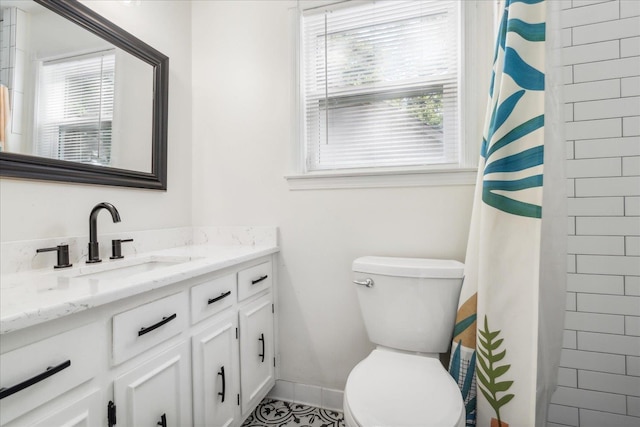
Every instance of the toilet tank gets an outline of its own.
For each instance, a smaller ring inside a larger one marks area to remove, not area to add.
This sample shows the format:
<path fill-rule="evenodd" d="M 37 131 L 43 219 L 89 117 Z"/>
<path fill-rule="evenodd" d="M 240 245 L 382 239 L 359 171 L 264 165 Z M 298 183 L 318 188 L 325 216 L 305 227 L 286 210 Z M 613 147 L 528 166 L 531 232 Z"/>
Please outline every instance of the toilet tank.
<path fill-rule="evenodd" d="M 396 349 L 425 353 L 442 353 L 447 351 L 451 342 L 464 270 L 464 264 L 453 260 L 381 257 L 368 256 L 356 259 L 353 263 L 354 282 L 367 282 L 368 278 L 373 282 L 373 286 L 356 285 L 359 304 L 369 339 L 375 344 Z"/>

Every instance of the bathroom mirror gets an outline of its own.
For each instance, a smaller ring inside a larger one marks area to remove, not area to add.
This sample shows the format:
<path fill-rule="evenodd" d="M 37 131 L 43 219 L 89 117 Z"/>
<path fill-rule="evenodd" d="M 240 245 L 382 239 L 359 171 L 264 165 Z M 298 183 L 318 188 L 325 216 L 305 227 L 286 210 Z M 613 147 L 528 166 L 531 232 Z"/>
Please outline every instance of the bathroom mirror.
<path fill-rule="evenodd" d="M 0 175 L 10 177 L 121 186 L 166 190 L 167 172 L 168 58 L 76 0 L 2 0 L 2 14 L 0 82 Z"/>

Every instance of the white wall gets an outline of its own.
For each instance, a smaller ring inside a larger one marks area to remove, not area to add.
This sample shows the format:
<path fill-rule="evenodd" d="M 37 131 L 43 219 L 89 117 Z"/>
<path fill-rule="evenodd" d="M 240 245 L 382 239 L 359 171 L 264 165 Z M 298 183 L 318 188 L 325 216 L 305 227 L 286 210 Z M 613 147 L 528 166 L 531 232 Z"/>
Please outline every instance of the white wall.
<path fill-rule="evenodd" d="M 191 70 L 190 3 L 181 1 L 133 2 L 128 4 L 118 1 L 85 1 L 84 3 L 139 38 L 170 57 L 168 145 L 169 145 L 168 192 L 125 188 L 0 178 L 0 241 L 49 238 L 88 234 L 88 218 L 91 208 L 97 203 L 103 201 L 113 202 L 120 212 L 123 222 L 113 225 L 107 213 L 99 222 L 99 233 L 145 230 L 187 226 L 191 224 Z"/>
<path fill-rule="evenodd" d="M 280 228 L 279 302 L 281 379 L 342 390 L 349 372 L 371 349 L 361 320 L 354 287 L 351 283 L 351 262 L 356 257 L 366 255 L 410 256 L 464 259 L 473 192 L 473 186 L 379 189 L 290 191 L 284 178 L 290 165 L 291 89 L 289 8 L 296 4 L 290 1 L 194 2 L 192 13 L 193 63 L 194 224 L 257 225 L 276 225 Z"/>
<path fill-rule="evenodd" d="M 149 155 L 152 149 L 152 139 L 153 113 L 152 107 L 153 95 L 153 67 L 121 49 L 116 49 L 116 59 L 112 135 L 111 165 L 114 167 L 148 172 L 152 172 L 152 161 Z"/>
<path fill-rule="evenodd" d="M 563 348 L 558 379 L 559 387 L 554 396 L 549 412 L 550 427 L 567 426 L 640 426 L 640 125 L 640 1 L 634 0 L 592 1 L 574 0 L 563 2 L 562 16 L 564 46 L 562 54 L 565 67 L 566 134 L 569 158 L 567 163 L 569 220 L 567 305 Z"/>

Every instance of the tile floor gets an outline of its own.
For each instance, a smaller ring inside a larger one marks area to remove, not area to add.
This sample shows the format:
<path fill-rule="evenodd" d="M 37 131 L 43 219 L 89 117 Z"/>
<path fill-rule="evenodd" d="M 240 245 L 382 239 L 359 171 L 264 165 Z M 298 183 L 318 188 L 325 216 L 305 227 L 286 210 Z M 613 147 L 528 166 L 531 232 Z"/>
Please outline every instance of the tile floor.
<path fill-rule="evenodd" d="M 301 404 L 282 401 L 265 398 L 245 421 L 241 427 L 268 427 L 272 426 L 283 427 L 345 427 L 343 414 L 339 412 L 309 406 Z"/>

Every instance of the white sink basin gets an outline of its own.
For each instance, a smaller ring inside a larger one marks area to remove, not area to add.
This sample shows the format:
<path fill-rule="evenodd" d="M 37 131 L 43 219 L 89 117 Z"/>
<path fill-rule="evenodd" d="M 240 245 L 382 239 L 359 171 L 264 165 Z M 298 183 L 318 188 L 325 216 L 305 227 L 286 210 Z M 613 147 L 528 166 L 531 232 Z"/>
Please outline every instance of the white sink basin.
<path fill-rule="evenodd" d="M 116 261 L 106 263 L 93 266 L 82 267 L 77 271 L 67 276 L 71 278 L 94 279 L 106 280 L 111 279 L 119 279 L 176 265 L 191 261 L 195 258 L 188 257 L 161 257 L 153 256 L 139 259 Z"/>

